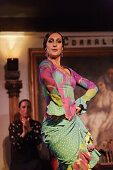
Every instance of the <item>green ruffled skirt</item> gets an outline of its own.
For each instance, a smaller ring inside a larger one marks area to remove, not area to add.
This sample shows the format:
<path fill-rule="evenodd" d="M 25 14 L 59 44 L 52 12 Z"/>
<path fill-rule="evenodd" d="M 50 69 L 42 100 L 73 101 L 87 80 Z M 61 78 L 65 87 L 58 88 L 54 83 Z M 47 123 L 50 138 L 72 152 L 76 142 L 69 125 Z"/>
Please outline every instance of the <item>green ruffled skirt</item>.
<path fill-rule="evenodd" d="M 74 169 L 78 169 L 75 167 L 79 167 L 79 169 L 87 170 L 88 169 L 92 168 L 96 165 L 99 160 L 100 154 L 93 146 L 92 142 L 92 138 L 90 134 L 81 119 L 81 118 L 76 115 L 75 116 L 72 121 L 70 121 L 66 119 L 62 116 L 57 120 L 56 121 L 57 117 L 55 117 L 52 121 L 50 117 L 44 118 L 42 126 L 42 134 L 43 140 L 48 148 L 53 151 L 54 154 L 59 161 L 63 168 L 64 169 L 70 169 L 68 170 Z M 89 150 L 88 148 L 94 148 Z"/>

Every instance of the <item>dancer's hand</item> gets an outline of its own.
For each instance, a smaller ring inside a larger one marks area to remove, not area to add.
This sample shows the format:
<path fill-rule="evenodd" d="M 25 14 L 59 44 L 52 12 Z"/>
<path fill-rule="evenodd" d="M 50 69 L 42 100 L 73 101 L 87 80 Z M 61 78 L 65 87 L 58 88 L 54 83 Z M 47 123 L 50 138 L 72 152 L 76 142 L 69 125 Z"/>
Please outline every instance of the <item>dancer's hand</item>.
<path fill-rule="evenodd" d="M 76 113 L 78 116 L 81 110 L 81 107 L 77 106 L 76 107 Z"/>

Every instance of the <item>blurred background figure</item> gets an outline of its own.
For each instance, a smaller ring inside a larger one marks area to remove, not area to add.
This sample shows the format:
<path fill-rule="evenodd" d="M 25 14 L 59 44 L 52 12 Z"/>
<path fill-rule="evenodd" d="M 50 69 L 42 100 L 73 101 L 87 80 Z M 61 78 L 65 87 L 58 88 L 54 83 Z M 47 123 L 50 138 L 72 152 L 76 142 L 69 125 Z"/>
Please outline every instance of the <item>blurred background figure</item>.
<path fill-rule="evenodd" d="M 97 85 L 99 90 L 95 98 L 93 99 L 88 108 L 88 120 L 87 125 L 90 129 L 93 137 L 94 137 L 94 141 L 95 145 L 99 145 L 102 141 L 107 140 L 106 136 L 103 135 L 104 132 L 111 126 L 112 126 L 113 118 L 113 92 L 107 88 L 106 83 L 105 85 L 105 80 L 103 78 L 99 78 L 97 82 Z M 109 134 L 110 135 L 108 141 L 111 135 Z"/>
<path fill-rule="evenodd" d="M 46 169 L 51 170 L 49 163 L 49 162 L 40 158 L 40 152 L 42 145 L 41 129 L 41 125 L 40 122 L 36 121 L 31 118 L 31 112 L 32 110 L 30 101 L 26 99 L 20 101 L 18 109 L 20 116 L 20 118 L 9 125 L 9 133 L 12 150 L 12 158 L 10 168 L 10 170 L 44 170 Z"/>
<path fill-rule="evenodd" d="M 113 68 L 109 68 L 105 74 L 104 76 L 104 80 L 106 85 L 108 89 L 113 91 Z"/>

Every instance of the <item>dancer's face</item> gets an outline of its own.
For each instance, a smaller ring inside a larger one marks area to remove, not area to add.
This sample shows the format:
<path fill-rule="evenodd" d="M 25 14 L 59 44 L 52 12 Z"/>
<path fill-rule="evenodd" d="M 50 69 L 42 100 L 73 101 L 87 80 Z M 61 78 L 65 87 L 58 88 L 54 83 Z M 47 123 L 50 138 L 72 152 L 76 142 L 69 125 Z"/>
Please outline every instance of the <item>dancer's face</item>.
<path fill-rule="evenodd" d="M 55 58 L 60 57 L 61 54 L 63 50 L 62 38 L 60 34 L 56 33 L 54 33 L 50 35 L 47 42 L 46 47 L 48 56 L 51 58 Z"/>

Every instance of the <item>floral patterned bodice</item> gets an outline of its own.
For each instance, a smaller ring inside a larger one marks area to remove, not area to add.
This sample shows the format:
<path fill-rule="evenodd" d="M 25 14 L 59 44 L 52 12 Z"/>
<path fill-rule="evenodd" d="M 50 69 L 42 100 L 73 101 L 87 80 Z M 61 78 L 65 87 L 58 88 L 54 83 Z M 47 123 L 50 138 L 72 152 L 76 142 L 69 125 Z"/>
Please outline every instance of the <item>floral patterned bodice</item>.
<path fill-rule="evenodd" d="M 47 106 L 47 111 L 45 115 L 45 117 L 48 115 L 54 115 L 58 116 L 65 115 L 66 118 L 71 121 L 73 119 L 76 112 L 76 106 L 78 106 L 81 104 L 85 107 L 81 113 L 83 113 L 85 112 L 87 107 L 86 102 L 88 102 L 91 98 L 95 96 L 95 95 L 98 90 L 96 85 L 92 82 L 81 76 L 74 71 L 72 69 L 68 68 L 70 70 L 71 74 L 71 76 L 70 76 L 65 73 L 61 71 L 48 59 L 46 59 L 41 62 L 39 66 L 39 74 L 40 82 L 42 86 L 43 91 Z M 87 90 L 85 94 L 81 97 L 75 101 L 74 95 L 74 91 L 76 86 L 77 83 Z"/>

